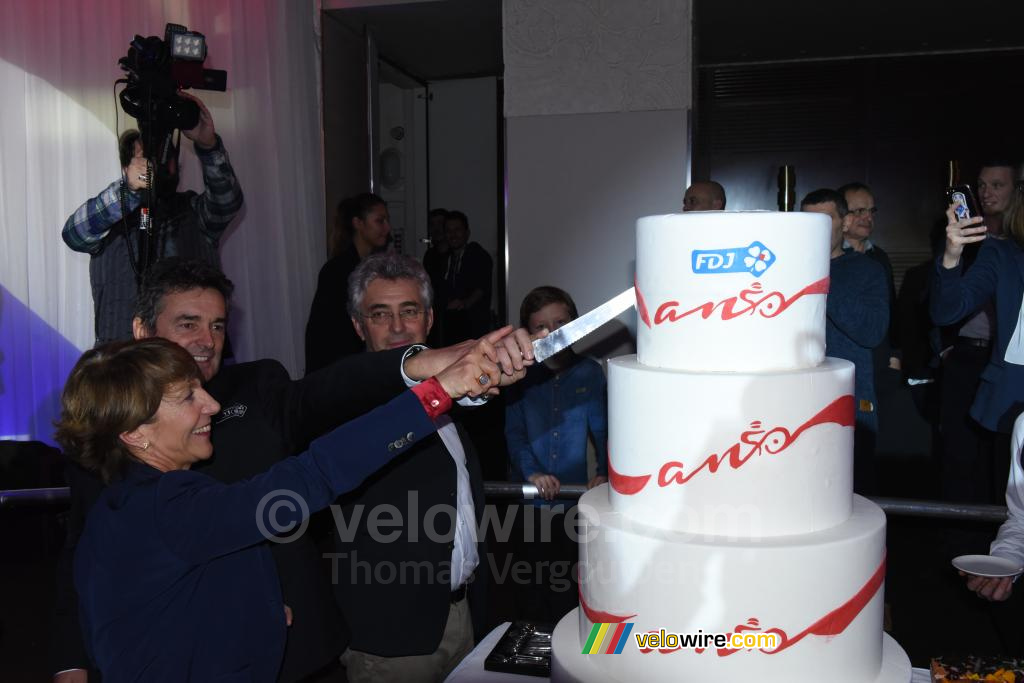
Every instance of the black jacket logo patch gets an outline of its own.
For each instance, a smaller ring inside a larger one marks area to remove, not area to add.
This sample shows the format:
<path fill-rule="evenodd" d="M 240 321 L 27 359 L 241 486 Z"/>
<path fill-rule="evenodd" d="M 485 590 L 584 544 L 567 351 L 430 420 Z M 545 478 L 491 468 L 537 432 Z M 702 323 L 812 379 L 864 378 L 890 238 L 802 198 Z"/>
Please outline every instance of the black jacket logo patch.
<path fill-rule="evenodd" d="M 244 404 L 236 404 L 229 407 L 225 408 L 218 414 L 214 424 L 219 424 L 231 418 L 242 417 L 245 415 L 247 408 Z"/>

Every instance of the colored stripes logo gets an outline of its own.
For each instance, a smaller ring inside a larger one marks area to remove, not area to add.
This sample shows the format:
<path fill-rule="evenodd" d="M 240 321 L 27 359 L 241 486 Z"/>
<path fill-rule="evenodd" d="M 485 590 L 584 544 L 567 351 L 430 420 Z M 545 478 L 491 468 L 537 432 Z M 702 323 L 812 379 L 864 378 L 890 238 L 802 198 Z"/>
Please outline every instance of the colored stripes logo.
<path fill-rule="evenodd" d="M 624 623 L 594 623 L 589 636 L 582 649 L 582 654 L 620 654 L 628 639 L 634 623 L 626 622 Z"/>

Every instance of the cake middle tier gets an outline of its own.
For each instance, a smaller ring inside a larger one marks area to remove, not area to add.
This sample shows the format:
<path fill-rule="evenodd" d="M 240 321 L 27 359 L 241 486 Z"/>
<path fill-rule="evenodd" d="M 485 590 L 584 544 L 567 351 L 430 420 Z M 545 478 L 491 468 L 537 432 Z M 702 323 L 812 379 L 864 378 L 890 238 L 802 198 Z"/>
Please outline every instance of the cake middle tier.
<path fill-rule="evenodd" d="M 854 365 L 846 360 L 828 358 L 815 368 L 768 373 L 700 373 L 654 369 L 638 362 L 633 355 L 609 360 L 609 478 L 612 506 L 617 512 L 646 525 L 696 534 L 750 538 L 809 533 L 842 524 L 851 514 L 854 404 Z"/>

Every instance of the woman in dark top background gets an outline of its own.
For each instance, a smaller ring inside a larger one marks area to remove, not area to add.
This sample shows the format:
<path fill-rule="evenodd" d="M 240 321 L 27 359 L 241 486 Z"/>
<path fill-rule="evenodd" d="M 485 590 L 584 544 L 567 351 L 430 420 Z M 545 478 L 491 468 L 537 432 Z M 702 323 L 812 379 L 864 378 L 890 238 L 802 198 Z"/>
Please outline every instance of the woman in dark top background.
<path fill-rule="evenodd" d="M 331 257 L 321 269 L 305 332 L 305 370 L 307 374 L 325 366 L 338 358 L 363 351 L 365 345 L 356 333 L 347 313 L 348 277 L 358 264 L 370 254 L 387 249 L 391 235 L 391 228 L 386 202 L 380 197 L 371 193 L 363 193 L 340 202 L 331 242 Z"/>

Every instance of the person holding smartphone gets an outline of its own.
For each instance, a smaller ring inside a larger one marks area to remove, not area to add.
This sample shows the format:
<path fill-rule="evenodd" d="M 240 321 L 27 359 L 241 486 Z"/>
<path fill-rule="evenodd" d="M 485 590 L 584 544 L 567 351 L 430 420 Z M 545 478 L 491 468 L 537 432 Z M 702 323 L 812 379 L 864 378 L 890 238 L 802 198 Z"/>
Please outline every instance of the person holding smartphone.
<path fill-rule="evenodd" d="M 944 335 L 944 349 L 941 354 L 941 376 L 938 405 L 942 436 L 940 453 L 942 469 L 942 499 L 947 501 L 991 504 L 1001 502 L 1007 473 L 1005 451 L 993 444 L 993 432 L 981 428 L 971 416 L 971 410 L 983 374 L 988 366 L 992 350 L 996 313 L 990 300 L 979 308 L 948 327 Z M 982 163 L 977 176 L 976 195 L 968 184 L 949 187 L 946 197 L 958 219 L 983 216 L 988 236 L 1003 236 L 1004 217 L 1014 192 L 1014 168 L 1011 161 L 992 159 Z M 961 276 L 967 276 L 980 250 L 981 242 L 965 245 L 959 257 Z M 965 541 L 963 547 L 955 548 L 957 552 L 971 552 L 976 541 Z"/>
<path fill-rule="evenodd" d="M 997 453 L 1006 453 L 1000 442 L 1008 448 L 1008 436 L 1016 418 L 1024 409 L 1024 317 L 1021 304 L 1024 296 L 1024 193 L 1019 182 L 1011 195 L 1003 219 L 1003 237 L 990 236 L 982 217 L 957 218 L 954 204 L 947 209 L 946 247 L 936 263 L 931 304 L 932 319 L 938 325 L 950 325 L 962 320 L 991 302 L 995 313 L 995 332 L 991 344 L 991 355 L 983 371 L 970 411 L 971 417 L 987 430 L 1003 436 L 996 442 Z M 973 264 L 967 274 L 962 274 L 964 248 L 973 243 L 982 243 Z"/>

